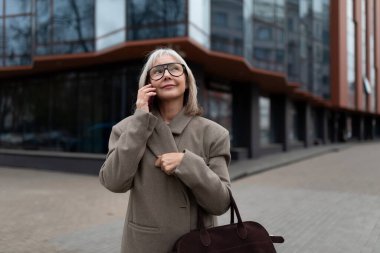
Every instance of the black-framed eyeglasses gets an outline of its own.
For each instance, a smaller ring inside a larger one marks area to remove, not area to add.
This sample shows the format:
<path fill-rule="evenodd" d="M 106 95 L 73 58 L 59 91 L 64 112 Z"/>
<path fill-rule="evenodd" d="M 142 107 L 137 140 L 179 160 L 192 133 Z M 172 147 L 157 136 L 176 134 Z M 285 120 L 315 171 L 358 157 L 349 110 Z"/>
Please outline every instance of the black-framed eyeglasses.
<path fill-rule="evenodd" d="M 148 70 L 148 74 L 150 78 L 150 79 L 155 81 L 159 80 L 164 76 L 165 70 L 169 70 L 168 71 L 172 76 L 177 77 L 181 76 L 185 72 L 185 68 L 184 64 L 178 63 L 167 63 L 165 64 L 157 65 Z"/>

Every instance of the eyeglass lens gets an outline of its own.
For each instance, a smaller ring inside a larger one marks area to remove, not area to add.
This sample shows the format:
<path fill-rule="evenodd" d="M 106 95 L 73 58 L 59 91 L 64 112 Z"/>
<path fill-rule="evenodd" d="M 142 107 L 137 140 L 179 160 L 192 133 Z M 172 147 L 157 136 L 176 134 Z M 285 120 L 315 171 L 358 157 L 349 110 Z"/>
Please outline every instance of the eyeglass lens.
<path fill-rule="evenodd" d="M 170 64 L 165 64 L 156 66 L 151 69 L 149 73 L 151 79 L 154 80 L 158 80 L 162 78 L 166 69 L 167 69 L 169 73 L 173 76 L 178 77 L 182 75 L 184 71 L 184 70 L 183 66 L 179 63 L 168 63 Z"/>

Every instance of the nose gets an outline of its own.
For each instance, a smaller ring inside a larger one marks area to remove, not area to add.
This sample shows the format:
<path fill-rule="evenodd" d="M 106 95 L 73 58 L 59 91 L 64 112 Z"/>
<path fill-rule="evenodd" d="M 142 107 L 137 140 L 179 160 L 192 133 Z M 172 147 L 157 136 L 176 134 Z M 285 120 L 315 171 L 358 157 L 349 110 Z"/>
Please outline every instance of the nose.
<path fill-rule="evenodd" d="M 164 71 L 163 75 L 166 79 L 166 77 L 171 77 L 171 73 L 170 75 L 168 68 L 165 68 Z"/>

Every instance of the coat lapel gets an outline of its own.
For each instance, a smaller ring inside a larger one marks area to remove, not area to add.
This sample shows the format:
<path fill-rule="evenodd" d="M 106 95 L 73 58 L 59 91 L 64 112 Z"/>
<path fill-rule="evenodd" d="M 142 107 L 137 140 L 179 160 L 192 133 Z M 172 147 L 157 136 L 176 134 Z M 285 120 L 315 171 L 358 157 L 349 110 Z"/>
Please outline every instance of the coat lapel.
<path fill-rule="evenodd" d="M 183 131 L 192 118 L 192 116 L 187 116 L 184 112 L 184 107 L 173 119 L 170 124 L 166 124 L 157 110 L 153 110 L 152 113 L 154 115 L 158 118 L 158 122 L 152 134 L 148 140 L 147 145 L 150 150 L 156 157 L 162 154 L 167 153 L 174 152 L 178 152 L 178 148 L 173 136 L 173 135 L 180 135 Z"/>
<path fill-rule="evenodd" d="M 154 130 L 152 134 L 148 140 L 147 145 L 151 152 L 157 157 L 160 155 L 165 153 L 178 152 L 178 149 L 175 142 L 170 129 L 166 124 L 164 121 L 160 120 L 159 121 Z"/>
<path fill-rule="evenodd" d="M 162 154 L 174 152 L 178 152 L 178 148 L 174 138 L 172 134 L 176 134 L 180 135 L 183 131 L 192 118 L 192 117 L 184 114 L 184 109 L 182 109 L 173 119 L 170 124 L 166 124 L 158 111 L 152 111 L 152 114 L 158 118 L 158 122 L 152 134 L 147 142 L 147 148 L 157 157 Z M 173 182 L 178 185 L 182 191 L 183 197 L 178 204 L 181 208 L 185 208 L 189 206 L 189 197 L 188 199 L 186 188 L 182 182 L 174 175 L 173 179 L 176 179 Z"/>

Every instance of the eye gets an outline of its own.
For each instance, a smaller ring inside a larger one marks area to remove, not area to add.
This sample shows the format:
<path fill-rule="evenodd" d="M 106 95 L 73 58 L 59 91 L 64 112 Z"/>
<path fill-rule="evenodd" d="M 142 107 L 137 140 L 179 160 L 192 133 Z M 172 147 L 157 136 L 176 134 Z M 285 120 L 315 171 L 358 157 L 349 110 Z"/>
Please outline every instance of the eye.
<path fill-rule="evenodd" d="M 179 71 L 181 69 L 181 65 L 177 64 L 171 64 L 173 65 L 169 65 L 169 69 L 172 70 Z"/>
<path fill-rule="evenodd" d="M 151 72 L 151 73 L 155 75 L 158 74 L 162 74 L 163 70 L 163 68 L 161 67 L 156 67 L 152 69 Z"/>

